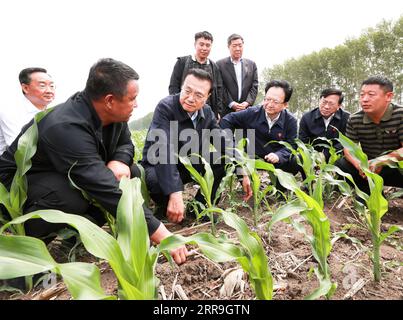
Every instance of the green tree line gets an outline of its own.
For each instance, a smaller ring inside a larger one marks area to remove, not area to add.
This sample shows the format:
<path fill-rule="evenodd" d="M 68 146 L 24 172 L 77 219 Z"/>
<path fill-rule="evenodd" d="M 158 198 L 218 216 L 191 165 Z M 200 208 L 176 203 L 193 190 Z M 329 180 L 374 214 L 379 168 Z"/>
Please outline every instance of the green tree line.
<path fill-rule="evenodd" d="M 386 76 L 393 82 L 395 95 L 394 101 L 401 105 L 403 92 L 403 55 L 402 51 L 403 45 L 403 15 L 396 21 L 383 21 L 374 28 L 367 29 L 359 38 L 347 39 L 344 43 L 333 48 L 325 48 L 317 52 L 287 60 L 283 63 L 263 70 L 261 78 L 263 80 L 260 86 L 260 97 L 262 97 L 265 83 L 273 79 L 284 79 L 290 82 L 294 88 L 293 96 L 290 101 L 290 110 L 299 116 L 304 112 L 318 105 L 320 91 L 328 87 L 337 87 L 345 93 L 344 108 L 352 113 L 359 109 L 358 103 L 360 86 L 363 80 L 372 75 L 380 74 Z"/>

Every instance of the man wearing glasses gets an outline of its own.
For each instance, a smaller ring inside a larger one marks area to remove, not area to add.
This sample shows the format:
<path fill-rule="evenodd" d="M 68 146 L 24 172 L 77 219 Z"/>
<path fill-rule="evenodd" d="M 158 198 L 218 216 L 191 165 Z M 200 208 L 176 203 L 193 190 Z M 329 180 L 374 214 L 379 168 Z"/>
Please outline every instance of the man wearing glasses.
<path fill-rule="evenodd" d="M 316 150 L 323 152 L 327 160 L 330 158 L 329 149 L 318 144 L 324 144 L 326 143 L 322 140 L 313 141 L 319 137 L 323 137 L 332 140 L 333 145 L 337 151 L 342 151 L 342 146 L 338 141 L 333 139 L 338 138 L 338 130 L 344 134 L 346 131 L 347 122 L 349 118 L 350 114 L 341 108 L 344 97 L 341 90 L 334 88 L 327 88 L 321 92 L 320 96 L 319 107 L 316 108 L 304 114 L 300 120 L 299 133 L 299 139 L 306 143 L 313 143 Z"/>
<path fill-rule="evenodd" d="M 32 119 L 35 115 L 37 113 L 44 110 L 53 101 L 55 94 L 55 86 L 53 81 L 46 69 L 34 67 L 24 69 L 20 72 L 19 76 L 22 92 L 24 96 L 20 98 L 18 102 L 6 110 L 0 110 L 0 156 L 9 145 L 11 144 L 21 131 L 22 127 Z"/>
<path fill-rule="evenodd" d="M 243 110 L 250 106 L 254 105 L 258 91 L 258 74 L 256 65 L 253 61 L 242 57 L 244 41 L 241 35 L 233 34 L 228 37 L 228 46 L 230 53 L 229 57 L 217 61 L 223 81 L 224 88 L 223 93 L 223 100 L 224 106 L 223 111 L 223 115 L 227 114 L 231 112 L 235 112 Z"/>
<path fill-rule="evenodd" d="M 228 114 L 221 120 L 220 125 L 223 129 L 232 129 L 255 130 L 255 153 L 257 157 L 261 158 L 283 170 L 295 174 L 298 172 L 295 162 L 291 160 L 291 152 L 283 145 L 275 142 L 278 141 L 284 141 L 289 143 L 295 147 L 294 140 L 297 136 L 297 118 L 287 110 L 288 103 L 294 90 L 286 80 L 274 80 L 267 83 L 265 89 L 265 97 L 262 105 L 250 107 L 245 110 Z"/>
<path fill-rule="evenodd" d="M 232 148 L 232 139 L 227 139 L 225 133 L 220 128 L 211 107 L 206 102 L 212 91 L 213 81 L 209 73 L 201 69 L 190 69 L 185 76 L 183 84 L 179 94 L 171 95 L 160 101 L 156 108 L 147 136 L 144 147 L 142 164 L 145 170 L 146 182 L 150 195 L 156 204 L 156 215 L 160 218 L 167 217 L 170 222 L 179 223 L 185 218 L 185 207 L 182 193 L 185 184 L 192 181 L 190 174 L 184 166 L 178 159 L 177 155 L 187 156 L 193 153 L 199 154 L 210 163 L 214 176 L 214 183 L 212 193 L 212 200 L 221 181 L 225 174 L 225 161 L 212 161 L 221 159 L 229 140 Z M 244 199 L 248 200 L 252 194 L 249 179 L 244 178 L 242 182 L 246 195 Z M 192 159 L 192 164 L 197 171 L 204 173 L 204 166 L 198 157 Z M 203 197 L 199 191 L 195 198 L 203 203 Z M 210 152 L 210 142 L 214 145 L 216 152 Z"/>

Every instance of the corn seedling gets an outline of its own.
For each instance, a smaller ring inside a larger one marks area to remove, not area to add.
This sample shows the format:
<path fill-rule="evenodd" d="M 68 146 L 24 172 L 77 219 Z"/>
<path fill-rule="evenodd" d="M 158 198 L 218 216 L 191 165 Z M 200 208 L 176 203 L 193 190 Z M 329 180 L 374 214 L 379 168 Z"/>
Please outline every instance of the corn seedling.
<path fill-rule="evenodd" d="M 35 114 L 33 123 L 20 137 L 18 141 L 18 146 L 14 156 L 16 164 L 16 171 L 11 184 L 10 191 L 0 182 L 0 204 L 3 204 L 12 219 L 15 219 L 23 214 L 23 207 L 27 197 L 27 180 L 25 175 L 32 166 L 31 159 L 35 154 L 37 149 L 38 131 L 37 124 L 51 109 Z M 24 235 L 25 233 L 23 225 L 11 225 L 10 230 L 13 234 Z M 0 223 L 4 225 L 9 221 L 8 217 L 2 215 L 0 210 Z"/>
<path fill-rule="evenodd" d="M 266 199 L 266 195 L 270 192 L 274 195 L 277 191 L 274 185 L 270 185 L 266 186 L 262 191 L 261 188 L 261 181 L 257 166 L 258 163 L 265 163 L 265 162 L 261 160 L 251 159 L 244 150 L 244 146 L 246 142 L 246 138 L 239 141 L 236 149 L 234 149 L 236 153 L 235 160 L 240 167 L 247 173 L 250 178 L 253 195 L 253 218 L 254 226 L 256 227 L 258 223 L 259 219 L 259 208 L 262 201 L 265 202 L 267 208 L 270 210 L 270 206 Z M 267 171 L 271 174 L 275 168 L 272 164 L 266 163 L 269 168 L 271 169 Z"/>
<path fill-rule="evenodd" d="M 365 220 L 367 227 L 371 234 L 373 249 L 372 256 L 373 264 L 374 280 L 379 282 L 381 278 L 380 261 L 380 246 L 385 239 L 396 231 L 403 230 L 403 228 L 399 226 L 391 226 L 386 233 L 382 233 L 380 229 L 381 225 L 381 220 L 383 216 L 388 210 L 388 203 L 383 194 L 383 180 L 381 176 L 370 171 L 369 166 L 368 157 L 362 150 L 360 145 L 355 143 L 351 140 L 341 133 L 339 133 L 339 139 L 343 146 L 343 147 L 347 149 L 353 158 L 359 161 L 361 170 L 363 171 L 367 178 L 370 190 L 370 194 L 368 195 L 359 190 L 356 185 L 355 187 L 357 194 L 360 197 L 365 201 L 367 208 L 365 211 Z"/>
<path fill-rule="evenodd" d="M 32 125 L 21 135 L 18 141 L 18 145 L 14 157 L 16 164 L 16 170 L 11 184 L 10 191 L 0 182 L 0 204 L 4 205 L 9 215 L 10 216 L 3 216 L 0 209 L 0 225 L 3 225 L 9 222 L 9 218 L 14 219 L 22 215 L 25 202 L 27 198 L 27 180 L 25 175 L 32 166 L 31 158 L 35 155 L 37 149 L 38 131 L 38 122 L 48 113 L 53 109 L 48 109 L 35 115 Z M 25 232 L 23 224 L 18 224 L 10 226 L 9 231 L 14 234 L 19 235 L 25 235 Z M 32 277 L 26 277 L 25 282 L 28 287 L 32 288 Z"/>
<path fill-rule="evenodd" d="M 204 158 L 196 154 L 191 155 L 199 157 L 204 165 L 205 172 L 203 177 L 193 166 L 189 158 L 180 156 L 179 159 L 181 162 L 189 172 L 194 180 L 200 185 L 200 191 L 204 198 L 206 203 L 206 205 L 201 204 L 202 210 L 198 214 L 198 216 L 202 216 L 206 214 L 210 217 L 211 225 L 212 234 L 216 236 L 216 229 L 214 219 L 214 213 L 220 212 L 216 206 L 220 198 L 221 194 L 231 181 L 231 178 L 233 174 L 235 169 L 234 165 L 229 164 L 226 169 L 226 174 L 220 183 L 215 195 L 212 195 L 213 189 L 214 179 L 214 175 L 210 165 Z"/>
<path fill-rule="evenodd" d="M 245 270 L 249 270 L 252 285 L 256 288 L 256 294 L 259 299 L 270 299 L 272 290 L 271 277 L 268 271 L 263 249 L 256 235 L 248 233 L 246 224 L 232 214 L 228 213 L 223 215 L 226 222 L 235 227 L 237 231 L 246 233 L 242 236 L 243 249 L 227 240 L 219 239 L 207 233 L 199 233 L 189 237 L 173 236 L 166 238 L 158 247 L 150 247 L 146 223 L 142 207 L 142 200 L 140 190 L 140 182 L 137 178 L 130 180 L 123 178 L 120 184 L 122 191 L 122 197 L 119 203 L 116 221 L 118 232 L 117 240 L 102 229 L 83 217 L 54 210 L 41 210 L 21 216 L 5 225 L 0 230 L 0 279 L 8 279 L 16 277 L 30 275 L 50 270 L 62 276 L 69 291 L 75 299 L 115 299 L 115 297 L 105 295 L 100 285 L 100 277 L 98 268 L 94 265 L 83 263 L 73 263 L 57 264 L 50 255 L 44 243 L 39 239 L 23 236 L 6 235 L 2 234 L 10 225 L 22 223 L 33 218 L 41 218 L 51 223 L 66 223 L 75 228 L 79 233 L 84 246 L 92 254 L 97 257 L 108 261 L 116 276 L 119 284 L 119 290 L 118 294 L 120 299 L 157 299 L 157 288 L 158 280 L 155 276 L 155 267 L 159 253 L 163 252 L 166 256 L 168 251 L 180 244 L 190 243 L 197 244 L 206 256 L 218 262 L 224 262 L 236 259 L 241 263 Z"/>
<path fill-rule="evenodd" d="M 217 262 L 229 261 L 231 259 L 236 259 L 240 264 L 243 269 L 249 276 L 249 280 L 254 291 L 258 299 L 271 300 L 273 295 L 273 279 L 268 265 L 268 261 L 261 241 L 257 233 L 250 231 L 247 225 L 242 219 L 232 212 L 225 211 L 219 208 L 211 208 L 216 212 L 220 213 L 225 223 L 236 230 L 240 245 L 235 245 L 229 240 L 223 237 L 216 239 L 211 234 L 203 233 L 197 234 L 193 237 L 184 237 L 180 235 L 174 235 L 162 241 L 160 245 L 161 250 L 169 250 L 175 247 L 189 242 L 189 240 L 195 241 L 205 253 L 207 257 Z M 218 252 L 211 244 L 219 245 L 223 247 Z M 203 247 L 208 244 L 208 248 Z"/>
<path fill-rule="evenodd" d="M 291 152 L 295 158 L 298 165 L 302 168 L 305 175 L 305 179 L 302 183 L 307 187 L 309 196 L 315 197 L 321 204 L 323 200 L 319 198 L 319 194 L 313 194 L 319 190 L 330 197 L 332 191 L 330 187 L 331 184 L 323 183 L 328 180 L 322 180 L 323 172 L 328 164 L 332 165 L 339 157 L 335 149 L 332 144 L 332 141 L 325 138 L 316 138 L 315 140 L 322 140 L 327 143 L 320 144 L 316 144 L 316 146 L 321 146 L 328 149 L 330 155 L 329 162 L 327 162 L 324 153 L 316 150 L 312 144 L 304 144 L 300 139 L 295 139 L 296 149 L 292 147 L 289 143 L 282 141 L 279 143 L 287 147 Z M 331 176 L 328 171 L 327 177 Z M 315 186 L 319 183 L 322 185 Z M 326 189 L 326 193 L 322 191 Z"/>
<path fill-rule="evenodd" d="M 318 264 L 318 268 L 313 269 L 320 282 L 319 288 L 304 299 L 316 299 L 325 294 L 328 299 L 332 296 L 338 284 L 331 282 L 330 269 L 327 260 L 332 247 L 330 237 L 330 223 L 327 217 L 323 211 L 323 202 L 321 202 L 321 182 L 317 183 L 314 195 L 317 199 L 307 194 L 300 189 L 294 176 L 281 170 L 276 169 L 277 176 L 282 186 L 294 192 L 298 199 L 288 203 L 274 214 L 268 225 L 269 230 L 278 221 L 291 218 L 292 215 L 299 213 L 308 223 L 312 228 L 312 235 L 308 234 L 303 225 L 295 221 L 292 221 L 293 226 L 300 232 L 304 234 L 305 237 L 311 245 L 312 253 Z"/>

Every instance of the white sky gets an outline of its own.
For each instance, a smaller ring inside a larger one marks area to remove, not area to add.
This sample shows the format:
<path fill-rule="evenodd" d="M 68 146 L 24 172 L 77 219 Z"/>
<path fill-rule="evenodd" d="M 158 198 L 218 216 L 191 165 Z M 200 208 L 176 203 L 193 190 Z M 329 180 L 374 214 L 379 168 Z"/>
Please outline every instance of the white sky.
<path fill-rule="evenodd" d="M 176 57 L 194 53 L 194 33 L 205 30 L 213 33 L 214 41 L 210 58 L 216 60 L 228 56 L 226 40 L 231 33 L 240 33 L 245 39 L 244 57 L 256 61 L 259 72 L 266 67 L 281 63 L 287 59 L 341 44 L 348 38 L 358 37 L 364 29 L 375 26 L 383 20 L 398 19 L 403 13 L 403 0 L 293 0 L 284 1 L 262 0 L 206 0 L 202 1 L 182 0 L 149 0 L 145 1 L 115 0 L 2 0 L 0 4 L 1 71 L 0 90 L 2 97 L 1 107 L 12 107 L 15 95 L 21 94 L 18 79 L 18 72 L 25 67 L 38 66 L 45 67 L 53 77 L 57 86 L 55 103 L 63 102 L 72 94 L 84 88 L 89 69 L 99 58 L 110 57 L 123 61 L 134 68 L 140 74 L 140 93 L 138 99 L 139 106 L 134 115 L 136 120 L 154 109 L 159 100 L 167 95 L 170 76 Z"/>

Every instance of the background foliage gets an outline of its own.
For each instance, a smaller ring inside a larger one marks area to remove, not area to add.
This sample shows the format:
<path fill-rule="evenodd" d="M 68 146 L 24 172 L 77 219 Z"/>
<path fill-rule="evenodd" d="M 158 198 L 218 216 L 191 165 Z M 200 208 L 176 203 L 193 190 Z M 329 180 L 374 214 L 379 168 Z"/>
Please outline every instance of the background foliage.
<path fill-rule="evenodd" d="M 320 91 L 327 87 L 334 86 L 340 88 L 345 94 L 344 106 L 346 110 L 353 112 L 357 111 L 359 106 L 358 102 L 360 86 L 363 80 L 372 75 L 381 74 L 387 77 L 393 82 L 395 95 L 394 101 L 401 105 L 403 96 L 403 49 L 403 15 L 396 22 L 388 21 L 383 21 L 374 28 L 368 28 L 358 39 L 347 39 L 343 44 L 331 49 L 327 48 L 298 58 L 287 59 L 283 64 L 275 65 L 271 68 L 266 68 L 262 71 L 259 97 L 263 97 L 264 84 L 271 79 L 285 79 L 291 83 L 294 88 L 294 92 L 290 102 L 289 109 L 299 117 L 304 112 L 316 106 L 319 99 Z"/>

